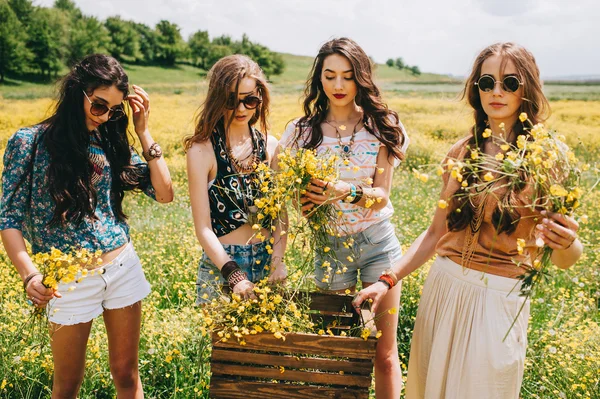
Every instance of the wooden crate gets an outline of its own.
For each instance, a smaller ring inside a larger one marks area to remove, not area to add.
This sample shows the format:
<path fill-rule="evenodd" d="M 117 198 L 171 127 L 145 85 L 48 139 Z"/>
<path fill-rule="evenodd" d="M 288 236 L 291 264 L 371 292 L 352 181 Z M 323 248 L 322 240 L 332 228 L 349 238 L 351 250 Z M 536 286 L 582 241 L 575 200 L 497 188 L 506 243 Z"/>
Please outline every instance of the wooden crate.
<path fill-rule="evenodd" d="M 246 346 L 241 346 L 236 342 L 219 342 L 218 337 L 214 336 L 211 360 L 211 369 L 210 398 L 219 398 L 304 399 L 311 398 L 368 398 L 377 340 L 370 336 L 366 341 L 361 338 L 311 334 L 290 333 L 286 335 L 285 341 L 275 338 L 272 333 L 262 333 L 245 336 Z M 351 309 L 352 296 L 311 293 L 311 316 L 315 323 L 338 332 L 350 329 L 352 325 L 360 325 L 359 316 Z"/>

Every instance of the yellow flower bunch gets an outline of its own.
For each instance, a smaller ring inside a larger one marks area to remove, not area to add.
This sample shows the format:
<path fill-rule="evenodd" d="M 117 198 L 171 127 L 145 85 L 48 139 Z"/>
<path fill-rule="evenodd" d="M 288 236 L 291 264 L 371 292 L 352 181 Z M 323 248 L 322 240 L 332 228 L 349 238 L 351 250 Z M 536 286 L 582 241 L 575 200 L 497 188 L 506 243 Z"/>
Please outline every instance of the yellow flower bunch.
<path fill-rule="evenodd" d="M 209 330 L 223 342 L 234 339 L 241 345 L 245 345 L 245 336 L 266 332 L 271 333 L 278 339 L 285 340 L 285 333 L 294 332 L 312 332 L 314 326 L 308 314 L 309 307 L 308 299 L 293 292 L 288 291 L 280 285 L 267 285 L 267 279 L 263 279 L 254 286 L 255 299 L 243 299 L 238 295 L 233 293 L 231 297 L 222 296 L 213 300 L 202 308 L 205 323 Z M 289 279 L 298 279 L 298 272 Z"/>
<path fill-rule="evenodd" d="M 92 252 L 86 249 L 78 249 L 69 253 L 65 253 L 53 247 L 50 252 L 34 254 L 32 257 L 32 261 L 43 275 L 43 284 L 48 288 L 56 290 L 59 283 L 69 284 L 73 282 L 77 283 L 89 275 L 99 274 L 103 273 L 103 268 L 93 268 L 102 263 L 100 257 L 103 251 Z"/>

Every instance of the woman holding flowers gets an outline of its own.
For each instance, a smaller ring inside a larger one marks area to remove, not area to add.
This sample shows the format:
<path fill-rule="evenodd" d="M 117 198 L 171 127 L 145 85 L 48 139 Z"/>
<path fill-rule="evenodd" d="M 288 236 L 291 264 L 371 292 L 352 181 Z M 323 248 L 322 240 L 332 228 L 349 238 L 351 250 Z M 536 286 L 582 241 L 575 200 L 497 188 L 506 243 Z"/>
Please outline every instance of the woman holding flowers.
<path fill-rule="evenodd" d="M 550 107 L 543 94 L 538 68 L 532 54 L 521 46 L 511 43 L 499 43 L 488 47 L 479 54 L 465 85 L 464 94 L 474 111 L 475 124 L 469 136 L 457 142 L 450 150 L 443 164 L 443 187 L 438 208 L 428 229 L 420 235 L 392 270 L 400 280 L 437 254 L 424 286 L 415 324 L 410 356 L 406 398 L 518 398 L 524 369 L 529 311 L 528 299 L 518 295 L 522 288 L 519 278 L 539 266 L 540 245 L 552 248 L 551 261 L 560 268 L 571 267 L 582 255 L 582 245 L 577 238 L 578 223 L 571 217 L 541 209 L 547 203 L 537 190 L 532 174 L 514 177 L 502 173 L 502 166 L 518 164 L 517 151 L 534 138 L 526 129 L 546 119 Z M 368 298 L 374 299 L 373 307 L 379 307 L 389 288 L 379 282 L 363 290 L 355 298 L 356 306 Z M 561 171 L 550 169 L 548 176 L 558 176 Z"/>
<path fill-rule="evenodd" d="M 381 308 L 388 310 L 375 322 L 383 334 L 378 344 L 375 362 L 376 394 L 378 398 L 398 398 L 401 390 L 401 375 L 396 342 L 397 317 L 394 313 L 399 303 L 400 286 L 387 269 L 401 258 L 401 248 L 390 219 L 394 210 L 389 199 L 394 168 L 404 156 L 408 141 L 405 131 L 397 115 L 382 102 L 379 90 L 373 81 L 370 58 L 354 41 L 345 38 L 331 40 L 322 46 L 315 60 L 305 91 L 304 116 L 289 124 L 280 141 L 281 147 L 314 149 L 319 154 L 336 153 L 339 157 L 340 179 L 328 183 L 319 179 L 312 179 L 301 201 L 303 211 L 308 214 L 323 205 L 333 204 L 341 216 L 336 236 L 330 236 L 324 248 L 316 249 L 315 282 L 320 289 L 338 292 L 355 291 L 359 270 L 363 286 L 370 286 L 381 278 L 390 290 L 382 299 Z"/>
<path fill-rule="evenodd" d="M 197 304 L 205 303 L 216 297 L 219 290 L 224 288 L 245 297 L 252 296 L 253 283 L 268 276 L 270 281 L 283 280 L 286 276 L 286 268 L 282 261 L 283 249 L 276 228 L 271 229 L 271 222 L 258 212 L 255 202 L 261 195 L 254 173 L 258 165 L 269 160 L 269 148 L 274 150 L 277 140 L 266 136 L 270 96 L 265 77 L 259 66 L 248 57 L 241 55 L 231 55 L 221 59 L 210 69 L 208 91 L 199 115 L 194 135 L 185 140 L 190 197 L 196 235 L 204 251 L 199 266 L 197 282 Z M 262 132 L 254 128 L 258 121 Z"/>
<path fill-rule="evenodd" d="M 29 301 L 39 308 L 47 306 L 54 365 L 52 398 L 76 398 L 84 375 L 86 346 L 93 319 L 102 314 L 107 328 L 110 368 L 119 397 L 143 398 L 143 391 L 138 372 L 138 349 L 141 319 L 141 300 L 149 294 L 150 288 L 130 239 L 128 226 L 122 203 L 125 191 L 140 190 L 163 204 L 173 199 L 170 175 L 159 146 L 152 138 L 148 129 L 150 102 L 148 95 L 141 87 L 133 85 L 133 93 L 129 92 L 128 77 L 115 59 L 102 55 L 90 55 L 74 66 L 62 81 L 56 108 L 52 116 L 39 124 L 19 130 L 9 139 L 4 158 L 3 188 L 0 215 L 0 229 L 6 252 L 24 281 L 24 288 Z M 33 253 L 48 252 L 53 248 L 66 252 L 84 249 L 100 255 L 93 262 L 96 268 L 77 284 L 73 292 L 66 292 L 69 287 L 59 282 L 57 290 L 46 288 L 44 279 L 27 253 L 24 238 L 31 244 Z M 133 110 L 133 124 L 147 162 L 143 162 L 131 146 L 127 131 L 129 118 L 124 108 L 127 102 Z"/>

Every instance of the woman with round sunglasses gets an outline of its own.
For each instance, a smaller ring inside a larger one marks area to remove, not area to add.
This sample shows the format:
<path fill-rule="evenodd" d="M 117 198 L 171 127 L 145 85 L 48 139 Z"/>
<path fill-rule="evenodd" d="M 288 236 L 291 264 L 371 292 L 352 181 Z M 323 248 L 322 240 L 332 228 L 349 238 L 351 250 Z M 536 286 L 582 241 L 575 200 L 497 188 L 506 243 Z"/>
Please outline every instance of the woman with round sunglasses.
<path fill-rule="evenodd" d="M 266 135 L 270 96 L 265 76 L 259 66 L 248 57 L 241 55 L 231 55 L 221 59 L 209 70 L 209 85 L 205 100 L 200 110 L 194 134 L 185 140 L 190 199 L 196 235 L 203 250 L 197 277 L 197 305 L 205 304 L 223 293 L 233 292 L 243 297 L 252 297 L 253 283 L 268 277 L 269 281 L 280 281 L 286 278 L 286 267 L 282 261 L 283 251 L 278 229 L 271 231 L 271 221 L 258 218 L 258 209 L 253 202 L 261 196 L 256 180 L 254 171 L 259 163 L 269 162 L 270 156 L 278 140 Z M 254 127 L 258 123 L 262 132 Z"/>
<path fill-rule="evenodd" d="M 531 209 L 532 194 L 525 184 L 522 190 L 509 190 L 499 181 L 462 203 L 454 196 L 464 188 L 450 174 L 446 167 L 440 199 L 450 204 L 445 209 L 437 208 L 430 226 L 414 242 L 403 257 L 392 268 L 398 279 L 402 279 L 438 253 L 425 282 L 417 314 L 411 346 L 406 393 L 406 399 L 460 398 L 465 399 L 493 398 L 512 399 L 519 398 L 526 352 L 529 305 L 519 294 L 520 281 L 518 277 L 525 272 L 524 264 L 530 266 L 537 253 L 536 240 L 540 239 L 554 250 L 551 261 L 560 268 L 571 267 L 582 255 L 582 245 L 577 237 L 578 223 L 571 217 Z M 475 122 L 470 134 L 453 145 L 444 161 L 462 159 L 474 148 L 493 157 L 503 153 L 501 138 L 514 144 L 525 127 L 518 117 L 524 111 L 533 124 L 543 122 L 549 114 L 549 105 L 543 93 L 538 68 L 532 54 L 521 46 L 511 43 L 497 43 L 486 48 L 478 56 L 465 85 L 463 95 L 473 109 Z M 375 309 L 379 306 L 389 287 L 379 283 L 360 291 L 354 302 L 356 306 L 371 298 Z M 516 238 L 526 238 L 525 251 L 519 251 Z M 517 207 L 506 207 L 501 204 L 511 204 Z"/>
<path fill-rule="evenodd" d="M 20 129 L 9 139 L 4 157 L 3 189 L 0 207 L 0 230 L 5 249 L 24 282 L 23 286 L 29 303 L 37 307 L 47 307 L 54 365 L 52 398 L 76 398 L 84 375 L 86 347 L 93 319 L 102 314 L 107 329 L 110 369 L 119 397 L 143 398 L 143 391 L 138 371 L 138 350 L 141 320 L 141 302 L 151 290 L 130 239 L 129 228 L 122 204 L 126 191 L 137 190 L 162 203 L 170 202 L 173 197 L 170 175 L 159 146 L 152 138 L 148 129 L 150 102 L 148 94 L 140 87 L 134 85 L 131 94 L 127 75 L 115 58 L 102 55 L 90 55 L 77 64 L 63 79 L 53 115 L 36 125 Z M 45 287 L 40 274 L 26 250 L 25 239 L 29 242 L 33 253 L 46 252 L 56 248 L 66 253 L 82 248 L 102 254 L 93 260 L 96 270 L 78 283 L 74 291 L 68 292 L 69 285 L 60 283 L 57 291 Z M 124 101 L 132 108 L 134 130 L 140 142 L 147 162 L 143 162 L 130 144 L 128 133 L 129 118 L 124 109 Z"/>
<path fill-rule="evenodd" d="M 402 378 L 397 346 L 398 314 L 387 310 L 397 309 L 402 287 L 388 269 L 402 256 L 401 247 L 391 220 L 394 211 L 390 198 L 394 169 L 404 157 L 408 144 L 408 138 L 396 112 L 389 109 L 382 99 L 378 88 L 373 81 L 370 59 L 357 43 L 347 38 L 329 40 L 320 48 L 307 82 L 304 101 L 304 115 L 288 125 L 280 140 L 281 147 L 314 149 L 319 154 L 339 154 L 339 180 L 329 183 L 314 178 L 301 200 L 303 212 L 307 213 L 323 204 L 332 204 L 341 215 L 335 236 L 329 236 L 330 251 L 324 254 L 315 253 L 315 283 L 320 290 L 337 293 L 354 292 L 360 276 L 363 287 L 369 286 L 382 279 L 389 289 L 380 306 L 385 311 L 377 315 L 375 323 L 382 335 L 378 342 L 374 361 L 376 398 L 399 398 L 402 385 Z"/>

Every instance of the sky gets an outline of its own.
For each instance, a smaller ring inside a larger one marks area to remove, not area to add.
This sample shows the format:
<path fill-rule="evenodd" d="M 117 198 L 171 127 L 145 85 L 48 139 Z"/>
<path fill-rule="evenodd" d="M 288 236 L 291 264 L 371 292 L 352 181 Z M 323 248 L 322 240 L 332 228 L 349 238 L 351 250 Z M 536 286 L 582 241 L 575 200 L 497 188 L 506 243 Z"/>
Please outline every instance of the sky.
<path fill-rule="evenodd" d="M 153 26 L 162 19 L 177 23 L 185 40 L 197 30 L 207 30 L 211 38 L 225 34 L 239 40 L 245 32 L 252 41 L 260 43 L 276 51 L 302 55 L 315 56 L 322 44 L 331 38 L 345 36 L 352 38 L 380 64 L 391 58 L 401 57 L 410 65 L 418 65 L 422 71 L 461 76 L 467 76 L 477 53 L 490 44 L 501 41 L 514 41 L 526 47 L 535 55 L 543 78 L 600 75 L 600 1 L 594 0 L 313 0 L 74 0 L 85 15 L 93 15 L 102 20 L 115 15 Z M 55 0 L 34 0 L 36 5 L 51 6 Z"/>

